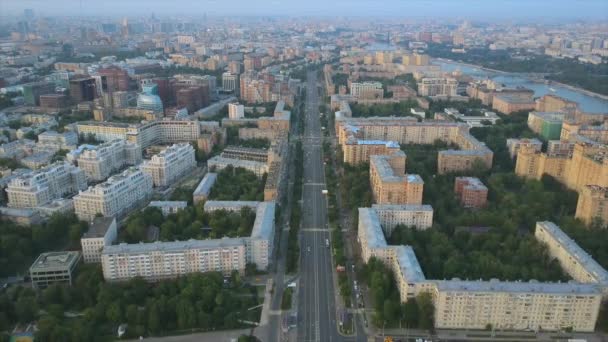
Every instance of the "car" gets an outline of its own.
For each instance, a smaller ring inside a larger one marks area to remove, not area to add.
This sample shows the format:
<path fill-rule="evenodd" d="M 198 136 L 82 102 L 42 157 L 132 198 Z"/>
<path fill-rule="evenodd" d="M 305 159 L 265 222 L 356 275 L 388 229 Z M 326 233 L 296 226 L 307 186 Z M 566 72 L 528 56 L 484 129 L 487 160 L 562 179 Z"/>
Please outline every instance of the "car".
<path fill-rule="evenodd" d="M 308 252 L 312 251 L 311 250 L 310 245 L 307 249 Z"/>

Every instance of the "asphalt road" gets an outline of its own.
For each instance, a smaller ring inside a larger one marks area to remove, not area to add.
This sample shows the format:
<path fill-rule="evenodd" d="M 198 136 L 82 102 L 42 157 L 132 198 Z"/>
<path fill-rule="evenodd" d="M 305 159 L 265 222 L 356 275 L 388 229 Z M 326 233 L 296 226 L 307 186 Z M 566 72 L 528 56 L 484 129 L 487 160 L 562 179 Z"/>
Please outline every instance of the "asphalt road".
<path fill-rule="evenodd" d="M 300 243 L 300 268 L 298 308 L 298 341 L 339 341 L 343 340 L 337 331 L 333 281 L 332 276 L 331 252 L 326 243 L 330 238 L 327 222 L 327 212 L 326 199 L 322 192 L 325 188 L 325 184 L 322 157 L 322 136 L 318 110 L 319 98 L 316 82 L 317 72 L 309 72 L 307 76 L 307 94 L 305 108 L 305 127 L 303 139 L 304 161 L 302 211 L 302 221 Z"/>

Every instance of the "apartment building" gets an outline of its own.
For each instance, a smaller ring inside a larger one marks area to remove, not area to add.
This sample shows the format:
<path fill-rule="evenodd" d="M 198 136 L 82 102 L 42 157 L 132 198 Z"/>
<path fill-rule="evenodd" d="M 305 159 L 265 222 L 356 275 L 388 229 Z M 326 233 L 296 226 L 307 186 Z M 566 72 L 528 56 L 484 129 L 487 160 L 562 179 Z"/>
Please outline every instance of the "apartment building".
<path fill-rule="evenodd" d="M 51 147 L 57 150 L 63 149 L 68 150 L 73 149 L 78 143 L 78 135 L 75 133 L 70 131 L 62 133 L 59 133 L 55 131 L 45 131 L 45 132 L 38 134 L 38 144 L 47 147 Z"/>
<path fill-rule="evenodd" d="M 596 220 L 600 220 L 601 224 L 605 227 L 608 222 L 608 188 L 606 187 L 589 184 L 582 187 L 579 193 L 575 217 L 582 220 L 585 224 L 590 225 Z"/>
<path fill-rule="evenodd" d="M 208 172 L 203 178 L 200 182 L 195 189 L 193 193 L 193 201 L 195 205 L 202 201 L 206 201 L 211 191 L 211 189 L 215 183 L 217 179 L 217 173 Z"/>
<path fill-rule="evenodd" d="M 147 280 L 152 281 L 168 278 L 173 278 L 193 272 L 204 272 L 217 271 L 228 275 L 235 270 L 244 274 L 246 263 L 254 263 L 258 269 L 266 269 L 272 257 L 274 243 L 275 217 L 275 202 L 256 202 L 248 205 L 255 205 L 256 216 L 251 236 L 240 238 L 227 238 L 213 239 L 114 245 L 105 247 L 102 254 L 102 266 L 104 277 L 107 281 L 124 281 L 140 276 Z M 219 208 L 237 208 L 238 204 L 233 203 L 224 205 L 218 202 L 215 206 Z M 214 210 L 210 205 L 209 210 Z"/>
<path fill-rule="evenodd" d="M 517 175 L 529 178 L 540 179 L 544 173 L 552 176 L 572 190 L 580 192 L 585 185 L 596 185 L 604 187 L 608 186 L 608 160 L 606 157 L 606 146 L 601 144 L 586 142 L 576 142 L 571 156 L 551 155 L 523 148 L 519 151 L 515 171 Z"/>
<path fill-rule="evenodd" d="M 411 174 L 405 174 L 405 164 L 406 157 L 404 152 L 399 151 L 390 155 L 372 155 L 370 158 L 370 180 L 374 202 L 378 204 L 421 204 L 424 183 L 420 176 Z"/>
<path fill-rule="evenodd" d="M 384 91 L 383 88 L 382 83 L 378 82 L 353 82 L 350 86 L 350 94 L 357 97 L 359 99 L 379 99 L 383 98 Z"/>
<path fill-rule="evenodd" d="M 482 183 L 480 179 L 473 177 L 455 177 L 454 191 L 460 202 L 465 208 L 481 208 L 486 206 L 487 202 L 488 188 Z"/>
<path fill-rule="evenodd" d="M 240 119 L 245 117 L 244 112 L 244 105 L 243 105 L 236 103 L 229 103 L 228 106 L 228 113 L 229 119 Z"/>
<path fill-rule="evenodd" d="M 375 155 L 389 155 L 400 151 L 400 147 L 398 143 L 394 141 L 370 140 L 365 140 L 355 139 L 354 137 L 347 140 L 343 147 L 343 162 L 351 164 L 358 164 L 367 162 L 370 160 L 370 156 Z"/>
<path fill-rule="evenodd" d="M 111 141 L 117 139 L 127 140 L 132 143 L 136 143 L 143 149 L 153 145 L 197 141 L 201 134 L 200 124 L 196 121 L 182 120 L 156 120 L 138 124 L 129 124 L 106 122 L 82 122 L 77 124 L 78 133 L 86 135 L 91 134 L 97 139 L 101 141 Z"/>
<path fill-rule="evenodd" d="M 217 271 L 228 275 L 234 270 L 244 273 L 246 262 L 246 249 L 242 239 L 237 238 L 233 239 L 197 240 L 132 244 L 123 244 L 107 246 L 102 251 L 102 271 L 106 281 L 126 281 L 138 276 L 150 281 L 155 281 L 170 278 L 174 278 L 194 272 L 206 272 Z"/>
<path fill-rule="evenodd" d="M 238 80 L 238 76 L 237 74 L 233 74 L 229 72 L 226 72 L 222 74 L 222 89 L 226 92 L 238 92 L 238 87 L 239 83 Z"/>
<path fill-rule="evenodd" d="M 119 174 L 110 177 L 106 181 L 79 193 L 74 198 L 74 206 L 76 214 L 80 219 L 88 221 L 93 219 L 98 214 L 105 217 L 120 217 L 126 214 L 131 210 L 135 209 L 151 196 L 153 184 L 152 177 L 136 168 L 132 167 Z"/>
<path fill-rule="evenodd" d="M 522 147 L 530 147 L 533 151 L 541 152 L 542 146 L 542 142 L 536 138 L 528 139 L 523 139 L 509 138 L 506 142 L 507 147 L 509 151 L 509 155 L 511 156 L 511 159 L 515 159 L 519 151 Z"/>
<path fill-rule="evenodd" d="M 535 107 L 535 103 L 532 97 L 534 95 L 527 92 L 523 93 L 513 92 L 507 92 L 505 93 L 497 93 L 493 96 L 492 105 L 492 109 L 501 113 L 506 114 L 510 114 L 516 112 L 533 110 Z"/>
<path fill-rule="evenodd" d="M 570 101 L 555 95 L 547 94 L 535 100 L 535 111 L 540 112 L 575 112 L 578 106 L 577 102 Z"/>
<path fill-rule="evenodd" d="M 453 97 L 457 95 L 458 82 L 455 78 L 432 77 L 426 77 L 421 79 L 418 83 L 418 94 L 421 96 L 446 96 Z"/>
<path fill-rule="evenodd" d="M 537 112 L 533 111 L 528 114 L 528 121 L 527 119 L 528 126 L 532 131 L 538 134 L 547 140 L 553 140 L 560 139 L 562 128 L 562 122 L 564 121 L 565 115 L 564 113 L 556 112 Z"/>
<path fill-rule="evenodd" d="M 466 281 L 458 280 L 436 281 L 432 292 L 435 309 L 434 323 L 436 328 L 445 329 L 486 329 L 488 325 L 494 329 L 517 330 L 540 330 L 557 331 L 569 328 L 575 331 L 590 332 L 594 330 L 601 302 L 601 292 L 596 286 L 584 284 L 519 282 L 504 282 L 493 279 L 489 281 Z"/>
<path fill-rule="evenodd" d="M 155 187 L 165 187 L 170 185 L 193 170 L 196 166 L 194 148 L 188 143 L 176 144 L 167 147 L 158 154 L 153 156 L 150 160 L 145 161 L 140 167 L 143 172 L 151 176 Z"/>
<path fill-rule="evenodd" d="M 117 225 L 115 217 L 95 217 L 91 223 L 87 232 L 83 235 L 81 239 L 82 254 L 85 263 L 100 263 L 102 251 L 105 246 L 113 245 L 117 238 Z"/>
<path fill-rule="evenodd" d="M 269 152 L 267 149 L 253 148 L 234 146 L 228 146 L 224 148 L 221 154 L 222 157 L 236 159 L 255 161 L 264 163 L 268 161 L 268 156 Z"/>
<path fill-rule="evenodd" d="M 186 201 L 151 201 L 148 206 L 151 207 L 155 207 L 160 209 L 163 215 L 163 216 L 167 216 L 171 214 L 176 214 L 180 211 L 186 209 L 188 202 Z"/>
<path fill-rule="evenodd" d="M 549 254 L 554 258 L 558 260 L 562 268 L 575 280 L 582 283 L 589 283 L 600 284 L 603 286 L 608 286 L 608 272 L 600 265 L 573 240 L 556 225 L 550 221 L 536 222 L 535 232 L 535 236 L 537 240 L 545 244 L 548 248 Z"/>
<path fill-rule="evenodd" d="M 438 172 L 442 174 L 452 172 L 467 170 L 473 166 L 477 160 L 481 162 L 480 166 L 490 168 L 492 164 L 493 152 L 469 133 L 468 125 L 453 122 L 435 121 L 429 121 L 419 122 L 414 118 L 373 117 L 369 118 L 342 118 L 336 119 L 335 125 L 338 142 L 345 151 L 347 142 L 355 140 L 371 140 L 392 141 L 402 144 L 432 144 L 437 140 L 458 146 L 460 150 L 452 150 L 440 151 L 438 155 Z M 350 162 L 346 158 L 345 154 L 345 162 Z M 349 153 L 348 156 L 357 156 Z"/>
<path fill-rule="evenodd" d="M 436 328 L 449 329 L 486 329 L 488 325 L 495 329 L 520 330 L 547 330 L 554 331 L 568 329 L 584 332 L 590 332 L 594 330 L 602 299 L 602 291 L 605 287 L 605 283 L 586 283 L 574 281 L 566 283 L 508 282 L 493 279 L 489 281 L 437 280 L 426 279 L 411 246 L 388 246 L 382 230 L 386 230 L 373 208 L 359 208 L 359 217 L 358 240 L 361 245 L 362 257 L 365 263 L 373 256 L 386 264 L 394 273 L 402 303 L 422 292 L 430 292 L 435 307 L 434 322 Z M 605 271 L 592 268 L 604 280 Z M 578 275 L 571 274 L 576 280 Z M 571 246 L 563 249 L 572 250 Z M 587 260 L 582 262 L 590 265 Z"/>
<path fill-rule="evenodd" d="M 114 173 L 127 166 L 131 166 L 138 165 L 142 160 L 142 155 L 140 147 L 136 144 L 128 142 L 124 140 L 114 140 L 98 145 L 82 145 L 77 148 L 66 155 L 67 160 L 74 163 L 85 172 L 88 180 L 96 182 L 105 180 Z"/>
<path fill-rule="evenodd" d="M 207 161 L 207 165 L 210 171 L 214 172 L 218 172 L 229 166 L 236 168 L 243 168 L 251 171 L 256 174 L 259 178 L 262 178 L 264 174 L 268 174 L 268 168 L 267 163 L 248 160 L 244 160 L 233 158 L 227 158 L 220 156 L 215 156 Z"/>
<path fill-rule="evenodd" d="M 75 193 L 86 188 L 86 178 L 84 172 L 80 169 L 74 166 L 64 162 L 58 162 L 34 172 L 22 175 L 10 181 L 6 189 L 8 201 L 8 206 L 12 208 L 33 208 L 43 206 L 52 202 L 52 201 Z"/>

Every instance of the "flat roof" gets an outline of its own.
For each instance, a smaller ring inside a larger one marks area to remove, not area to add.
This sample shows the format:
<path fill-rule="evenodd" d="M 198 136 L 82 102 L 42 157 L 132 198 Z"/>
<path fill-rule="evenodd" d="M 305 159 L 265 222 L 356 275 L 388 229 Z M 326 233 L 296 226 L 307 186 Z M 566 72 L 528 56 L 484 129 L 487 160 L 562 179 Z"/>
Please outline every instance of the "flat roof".
<path fill-rule="evenodd" d="M 40 254 L 39 256 L 30 267 L 30 272 L 44 271 L 59 270 L 63 270 L 70 269 L 77 263 L 80 258 L 80 252 L 76 251 L 65 251 L 61 252 L 48 252 Z"/>
<path fill-rule="evenodd" d="M 116 245 L 105 246 L 102 252 L 103 255 L 122 254 L 143 254 L 157 251 L 162 252 L 180 252 L 191 249 L 211 249 L 221 247 L 245 246 L 245 241 L 241 238 L 223 238 L 221 239 L 196 240 L 192 239 L 185 241 L 162 242 L 158 241 L 151 243 L 145 243 L 129 244 L 123 243 Z"/>
<path fill-rule="evenodd" d="M 543 221 L 541 222 L 537 222 L 537 227 L 540 226 L 554 238 L 570 255 L 573 258 L 588 272 L 595 276 L 599 283 L 608 284 L 608 272 L 600 265 L 585 251 L 555 224 L 549 221 Z"/>
<path fill-rule="evenodd" d="M 440 280 L 434 281 L 439 291 L 456 292 L 498 292 L 521 293 L 531 294 L 536 293 L 541 294 L 545 293 L 552 294 L 577 294 L 600 295 L 602 290 L 595 284 L 584 284 L 572 281 L 571 282 L 555 283 L 540 282 L 533 280 L 526 282 L 501 281 L 494 279 L 487 281 L 464 281 L 456 278 L 452 280 Z"/>
<path fill-rule="evenodd" d="M 82 238 L 99 238 L 104 237 L 112 223 L 116 221 L 114 217 L 96 217 L 91 224 L 88 231 L 84 233 Z"/>
<path fill-rule="evenodd" d="M 402 273 L 405 277 L 408 282 L 417 281 L 422 281 L 426 280 L 426 279 L 415 254 L 412 247 L 408 245 L 400 245 L 391 247 L 394 248 L 397 260 Z"/>
<path fill-rule="evenodd" d="M 373 209 L 369 208 L 359 208 L 359 229 L 363 228 L 365 236 L 366 236 L 367 244 L 370 248 L 386 248 L 387 246 L 386 240 L 377 213 Z"/>
<path fill-rule="evenodd" d="M 276 205 L 274 201 L 270 201 L 268 202 L 259 202 L 259 205 L 257 206 L 256 215 L 251 235 L 251 239 L 262 239 L 271 240 L 273 236 L 274 230 L 274 225 L 275 211 Z"/>
<path fill-rule="evenodd" d="M 212 187 L 217 179 L 217 173 L 212 173 L 212 172 L 206 174 L 196 188 L 193 193 L 194 196 L 199 195 L 201 195 L 208 196 Z"/>

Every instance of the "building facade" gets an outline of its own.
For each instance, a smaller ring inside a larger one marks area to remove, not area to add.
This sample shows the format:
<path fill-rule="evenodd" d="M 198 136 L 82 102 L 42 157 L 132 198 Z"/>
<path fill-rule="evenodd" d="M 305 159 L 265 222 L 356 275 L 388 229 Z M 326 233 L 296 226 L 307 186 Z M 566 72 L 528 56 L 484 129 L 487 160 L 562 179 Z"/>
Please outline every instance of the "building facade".
<path fill-rule="evenodd" d="M 182 144 L 175 144 L 166 148 L 158 154 L 153 156 L 150 160 L 145 161 L 141 166 L 141 170 L 152 177 L 154 186 L 159 187 L 165 187 L 170 185 L 193 170 L 196 166 L 194 148 L 187 142 Z"/>
<path fill-rule="evenodd" d="M 424 184 L 420 176 L 411 174 L 405 174 L 406 154 L 401 151 L 388 155 L 373 155 L 370 159 L 370 181 L 374 202 L 378 204 L 421 204 Z"/>
<path fill-rule="evenodd" d="M 477 178 L 470 177 L 455 177 L 454 191 L 460 202 L 465 208 L 476 208 L 474 209 L 485 207 L 487 203 L 488 188 Z"/>
<path fill-rule="evenodd" d="M 83 235 L 81 239 L 82 254 L 85 263 L 101 263 L 101 256 L 103 248 L 112 244 L 117 240 L 117 225 L 115 217 L 95 217 L 91 223 L 87 232 Z"/>

